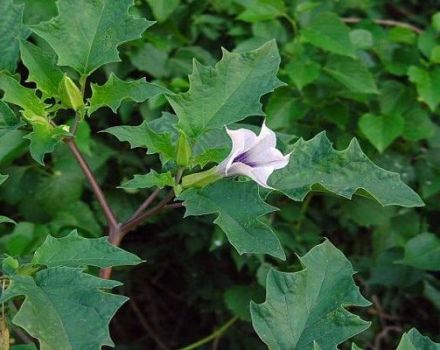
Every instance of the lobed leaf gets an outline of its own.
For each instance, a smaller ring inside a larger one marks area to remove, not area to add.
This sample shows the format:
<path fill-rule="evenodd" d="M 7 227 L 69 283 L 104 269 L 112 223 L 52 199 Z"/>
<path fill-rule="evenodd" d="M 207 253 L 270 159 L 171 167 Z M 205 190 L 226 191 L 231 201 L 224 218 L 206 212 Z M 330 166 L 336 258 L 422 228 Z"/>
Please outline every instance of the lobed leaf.
<path fill-rule="evenodd" d="M 413 328 L 409 331 L 404 333 L 398 346 L 396 350 L 440 350 L 440 343 L 435 343 L 427 337 L 422 335 L 417 329 Z"/>
<path fill-rule="evenodd" d="M 177 198 L 183 200 L 186 211 L 185 216 L 197 216 L 211 214 L 216 214 L 217 218 L 214 221 L 225 233 L 228 239 L 239 254 L 249 253 L 258 254 L 268 254 L 281 259 L 285 259 L 285 255 L 277 237 L 269 226 L 260 221 L 260 217 L 277 209 L 265 203 L 260 197 L 258 186 L 252 182 L 239 182 L 231 181 L 224 179 L 201 189 L 190 189 L 183 192 Z"/>
<path fill-rule="evenodd" d="M 49 267 L 71 267 L 94 266 L 104 268 L 115 266 L 132 265 L 136 265 L 143 261 L 135 255 L 124 250 L 109 243 L 107 237 L 89 239 L 79 236 L 75 229 L 68 235 L 62 238 L 55 238 L 48 235 L 44 243 L 36 250 L 32 260 L 32 264 L 38 264 L 45 265 Z"/>
<path fill-rule="evenodd" d="M 42 91 L 48 98 L 53 97 L 60 98 L 60 85 L 64 77 L 64 73 L 60 68 L 56 66 L 56 54 L 47 50 L 46 51 L 31 43 L 23 40 L 20 44 L 21 59 L 24 65 L 28 68 L 29 74 L 27 81 L 36 83 L 38 89 Z"/>
<path fill-rule="evenodd" d="M 138 189 L 155 187 L 162 188 L 168 186 L 172 187 L 175 183 L 174 179 L 170 172 L 160 173 L 160 174 L 153 170 L 151 170 L 148 174 L 142 175 L 134 175 L 134 178 L 126 182 L 120 186 L 120 188 L 129 189 Z"/>
<path fill-rule="evenodd" d="M 383 206 L 396 205 L 407 207 L 416 207 L 425 205 L 420 197 L 408 186 L 401 180 L 399 174 L 382 169 L 373 163 L 362 151 L 356 139 L 353 139 L 347 149 L 340 151 L 335 150 L 324 131 L 308 141 L 299 140 L 294 144 L 289 163 L 285 168 L 275 171 L 269 179 L 270 186 L 282 192 L 290 198 L 297 201 L 302 201 L 311 190 L 324 190 L 349 199 L 355 194 L 367 196 L 374 199 Z"/>
<path fill-rule="evenodd" d="M 144 31 L 154 23 L 141 18 L 135 18 L 128 13 L 128 9 L 133 5 L 133 0 L 120 0 L 116 1 L 108 0 L 93 1 L 83 0 L 58 0 L 57 5 L 59 15 L 49 21 L 31 26 L 32 31 L 48 42 L 58 56 L 58 65 L 71 67 L 82 75 L 88 75 L 101 66 L 107 63 L 120 61 L 117 47 L 122 43 L 139 38 Z"/>
<path fill-rule="evenodd" d="M 337 345 L 368 328 L 370 323 L 347 311 L 346 306 L 369 306 L 370 304 L 360 293 L 352 278 L 354 272 L 351 264 L 343 254 L 327 240 L 311 250 L 305 255 L 299 258 L 304 269 L 298 272 L 290 273 L 270 270 L 267 276 L 266 287 L 266 301 L 261 304 L 251 303 L 251 313 L 253 326 L 262 340 L 273 350 L 296 349 L 306 350 L 320 348 L 324 350 L 336 349 Z"/>
<path fill-rule="evenodd" d="M 0 30 L 0 70 L 6 70 L 12 73 L 15 72 L 17 62 L 19 55 L 19 41 L 28 37 L 30 33 L 29 29 L 23 24 L 23 18 L 24 4 L 14 4 L 14 0 L 0 0 L 0 11 L 1 15 Z"/>
<path fill-rule="evenodd" d="M 98 350 L 104 345 L 113 346 L 108 329 L 109 324 L 111 319 L 127 298 L 119 295 L 114 295 L 104 291 L 120 285 L 118 281 L 104 280 L 82 272 L 81 269 L 65 267 L 54 267 L 37 272 L 34 279 L 27 275 L 11 275 L 9 288 L 1 295 L 1 302 L 20 296 L 24 296 L 25 300 L 11 322 L 23 328 L 33 337 L 39 340 L 41 350 Z"/>
<path fill-rule="evenodd" d="M 143 147 L 148 149 L 149 154 L 159 153 L 165 160 L 169 160 L 174 159 L 176 153 L 175 146 L 173 142 L 172 134 L 167 130 L 163 130 L 153 129 L 152 122 L 143 121 L 143 123 L 137 126 L 118 126 L 107 128 L 104 132 L 111 134 L 117 138 L 120 142 L 129 142 L 131 148 Z"/>
<path fill-rule="evenodd" d="M 233 53 L 223 50 L 223 58 L 213 67 L 203 66 L 195 60 L 193 72 L 190 76 L 190 89 L 185 93 L 167 96 L 170 103 L 179 119 L 178 124 L 187 135 L 191 137 L 199 136 L 207 130 L 221 128 L 227 125 L 241 120 L 251 115 L 264 115 L 260 101 L 261 96 L 284 84 L 276 76 L 281 61 L 275 41 L 270 41 L 256 50 L 243 53 Z"/>
<path fill-rule="evenodd" d="M 168 90 L 157 85 L 147 82 L 145 78 L 143 78 L 133 81 L 124 81 L 120 79 L 115 75 L 112 72 L 108 80 L 105 84 L 100 86 L 96 84 L 91 84 L 92 92 L 92 96 L 90 100 L 89 114 L 91 114 L 100 108 L 106 106 L 111 108 L 114 113 L 116 113 L 121 104 L 124 100 L 129 99 L 139 103 L 160 94 L 166 93 Z"/>
<path fill-rule="evenodd" d="M 3 101 L 20 106 L 29 116 L 39 116 L 41 117 L 46 115 L 44 102 L 37 97 L 34 90 L 24 87 L 16 80 L 10 76 L 0 72 L 0 90 L 4 91 Z"/>

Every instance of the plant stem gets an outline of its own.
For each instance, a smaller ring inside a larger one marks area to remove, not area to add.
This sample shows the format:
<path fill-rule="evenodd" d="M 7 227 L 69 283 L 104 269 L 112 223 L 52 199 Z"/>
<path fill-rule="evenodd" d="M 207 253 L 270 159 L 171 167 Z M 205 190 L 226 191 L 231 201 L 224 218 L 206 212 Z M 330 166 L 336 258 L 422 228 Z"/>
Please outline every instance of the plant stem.
<path fill-rule="evenodd" d="M 307 211 L 310 205 L 311 200 L 313 196 L 313 194 L 311 193 L 309 193 L 303 203 L 300 210 L 299 217 L 297 223 L 295 227 L 297 234 L 301 229 L 302 225 L 306 216 Z"/>
<path fill-rule="evenodd" d="M 372 21 L 377 24 L 385 26 L 398 27 L 405 28 L 413 31 L 419 34 L 423 32 L 423 30 L 411 24 L 403 22 L 387 19 L 373 19 Z M 350 17 L 346 18 L 342 18 L 342 22 L 349 23 L 353 24 L 358 23 L 365 19 L 362 18 Z"/>
<path fill-rule="evenodd" d="M 230 327 L 238 320 L 238 317 L 235 317 L 231 319 L 221 327 L 208 336 L 201 339 L 196 342 L 189 345 L 185 347 L 180 349 L 181 350 L 192 350 L 197 348 L 201 346 L 222 336 L 227 330 Z"/>
<path fill-rule="evenodd" d="M 133 219 L 129 221 L 122 225 L 119 232 L 122 237 L 126 235 L 129 232 L 137 227 L 141 224 L 148 218 L 164 209 L 167 205 L 174 197 L 174 192 L 172 191 L 166 195 L 156 206 L 144 212 Z"/>
<path fill-rule="evenodd" d="M 131 221 L 141 214 L 145 209 L 147 209 L 154 200 L 158 195 L 160 193 L 161 189 L 157 188 L 156 190 L 152 192 L 152 193 L 139 207 L 135 212 L 128 220 L 128 222 Z"/>
<path fill-rule="evenodd" d="M 119 229 L 119 225 L 117 220 L 110 206 L 95 177 L 88 164 L 83 156 L 81 152 L 78 148 L 74 139 L 72 138 L 67 138 L 65 141 L 74 156 L 87 179 L 93 191 L 95 196 L 103 211 L 107 221 L 109 228 L 109 239 L 111 240 L 116 233 Z"/>

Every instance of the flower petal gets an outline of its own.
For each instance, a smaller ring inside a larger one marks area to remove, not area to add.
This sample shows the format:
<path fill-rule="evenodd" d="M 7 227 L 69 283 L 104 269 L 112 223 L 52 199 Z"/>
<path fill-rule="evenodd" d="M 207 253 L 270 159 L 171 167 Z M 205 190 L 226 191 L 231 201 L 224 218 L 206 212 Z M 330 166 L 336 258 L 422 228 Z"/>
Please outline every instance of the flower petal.
<path fill-rule="evenodd" d="M 286 166 L 289 162 L 290 154 L 284 156 L 278 149 L 274 148 L 270 148 L 266 149 L 259 153 L 254 153 L 250 154 L 248 158 L 251 163 L 255 164 L 255 167 L 270 166 L 276 169 L 280 169 Z"/>
<path fill-rule="evenodd" d="M 258 136 L 253 132 L 247 129 L 243 129 L 231 130 L 226 127 L 226 131 L 231 139 L 232 143 L 232 148 L 230 153 L 226 159 L 220 163 L 217 167 L 219 172 L 222 173 L 227 174 L 229 168 L 232 164 L 235 158 L 245 151 L 254 144 Z"/>
<path fill-rule="evenodd" d="M 256 182 L 261 186 L 266 188 L 273 189 L 267 185 L 267 180 L 274 170 L 273 168 L 269 167 L 264 167 L 254 168 L 248 165 L 241 163 L 233 163 L 229 168 L 227 172 L 228 176 L 238 175 L 242 175 L 246 176 L 250 178 Z"/>
<path fill-rule="evenodd" d="M 261 129 L 260 133 L 257 138 L 253 146 L 247 151 L 248 159 L 252 162 L 256 162 L 259 155 L 263 153 L 268 149 L 275 149 L 276 145 L 276 136 L 275 132 L 268 128 L 264 122 Z"/>

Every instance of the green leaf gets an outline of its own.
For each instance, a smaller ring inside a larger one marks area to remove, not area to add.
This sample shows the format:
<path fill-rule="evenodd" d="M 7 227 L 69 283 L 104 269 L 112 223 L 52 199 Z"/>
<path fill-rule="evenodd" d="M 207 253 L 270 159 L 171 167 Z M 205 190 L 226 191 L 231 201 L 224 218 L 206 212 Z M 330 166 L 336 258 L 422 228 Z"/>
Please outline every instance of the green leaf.
<path fill-rule="evenodd" d="M 147 0 L 147 2 L 151 8 L 154 16 L 158 21 L 159 22 L 163 22 L 167 20 L 174 11 L 180 4 L 180 0 Z"/>
<path fill-rule="evenodd" d="M 348 26 L 343 23 L 335 13 L 327 12 L 322 12 L 312 18 L 312 19 L 308 26 L 302 28 L 301 33 L 302 39 L 324 50 L 341 55 L 352 57 L 355 58 L 355 52 L 350 39 L 350 30 Z"/>
<path fill-rule="evenodd" d="M 30 42 L 22 41 L 20 45 L 21 58 L 25 66 L 28 68 L 29 74 L 27 81 L 36 83 L 38 89 L 42 91 L 47 97 L 60 97 L 59 91 L 61 82 L 63 79 L 64 73 L 60 68 L 56 66 L 56 57 L 54 53 L 44 50 Z"/>
<path fill-rule="evenodd" d="M 224 296 L 224 300 L 227 307 L 234 315 L 238 317 L 242 320 L 250 322 L 251 320 L 249 305 L 251 301 L 258 302 L 262 302 L 264 299 L 264 290 L 259 286 L 248 286 L 236 285 L 226 290 Z"/>
<path fill-rule="evenodd" d="M 440 32 L 440 12 L 436 12 L 432 17 L 432 25 L 437 32 Z"/>
<path fill-rule="evenodd" d="M 281 191 L 293 200 L 302 201 L 310 191 L 315 190 L 331 192 L 343 197 L 351 199 L 355 193 L 372 198 L 384 206 L 393 205 L 398 205 L 406 207 L 415 207 L 424 205 L 421 199 L 412 189 L 402 182 L 399 175 L 376 166 L 362 151 L 356 139 L 353 139 L 347 149 L 340 151 L 335 150 L 324 131 L 308 141 L 299 140 L 294 144 L 288 166 L 273 173 L 269 180 L 269 185 Z"/>
<path fill-rule="evenodd" d="M 50 267 L 56 267 L 60 266 L 71 267 L 94 266 L 104 268 L 113 266 L 136 265 L 142 262 L 137 256 L 109 243 L 108 238 L 104 237 L 89 239 L 79 236 L 75 229 L 68 235 L 62 238 L 55 238 L 48 235 L 45 241 L 36 251 L 32 260 L 32 264 L 41 264 Z"/>
<path fill-rule="evenodd" d="M 252 0 L 245 3 L 245 9 L 238 17 L 238 19 L 252 23 L 272 20 L 279 16 L 281 16 L 286 12 L 285 6 L 283 0 Z"/>
<path fill-rule="evenodd" d="M 401 135 L 404 130 L 404 119 L 398 115 L 393 115 L 385 116 L 381 115 L 377 116 L 369 113 L 362 115 L 359 121 L 359 127 L 362 132 L 367 138 L 376 148 L 381 153 L 389 146 L 392 144 L 395 139 Z"/>
<path fill-rule="evenodd" d="M 10 223 L 15 224 L 17 223 L 13 220 L 5 216 L 0 215 L 0 224 L 6 223 Z"/>
<path fill-rule="evenodd" d="M 154 23 L 141 18 L 135 18 L 128 13 L 128 9 L 133 5 L 133 0 L 120 0 L 116 1 L 108 0 L 95 1 L 73 0 L 59 0 L 57 3 L 59 15 L 49 21 L 31 27 L 32 31 L 47 41 L 58 55 L 58 65 L 71 67 L 83 75 L 88 75 L 101 66 L 107 63 L 120 61 L 117 47 L 121 44 L 139 38 L 144 31 Z"/>
<path fill-rule="evenodd" d="M 378 94 L 377 86 L 374 77 L 367 68 L 358 61 L 347 57 L 331 56 L 328 61 L 327 65 L 324 67 L 324 71 L 330 76 L 351 91 L 355 93 L 370 94 Z"/>
<path fill-rule="evenodd" d="M 158 153 L 167 160 L 173 159 L 176 153 L 171 134 L 168 132 L 158 132 L 151 127 L 151 123 L 144 121 L 143 123 L 137 126 L 117 126 L 106 129 L 104 132 L 109 133 L 116 137 L 120 142 L 129 142 L 131 148 L 135 148 L 139 147 L 148 148 L 148 153 L 151 154 Z"/>
<path fill-rule="evenodd" d="M 417 141 L 428 138 L 432 137 L 435 133 L 436 126 L 431 120 L 428 112 L 423 108 L 419 105 L 412 105 L 414 106 L 403 115 L 405 122 L 405 126 L 402 135 L 406 140 L 413 141 Z"/>
<path fill-rule="evenodd" d="M 293 59 L 285 68 L 289 78 L 297 87 L 297 88 L 301 90 L 307 85 L 319 78 L 320 74 L 320 65 L 313 61 L 302 56 L 301 56 L 296 59 Z"/>
<path fill-rule="evenodd" d="M 195 137 L 210 129 L 216 129 L 241 120 L 250 115 L 264 115 L 259 101 L 261 96 L 284 84 L 276 76 L 280 62 L 280 58 L 275 41 L 271 41 L 256 50 L 243 53 L 233 53 L 223 50 L 223 58 L 213 67 L 206 67 L 195 61 L 193 73 L 190 77 L 190 88 L 188 92 L 167 97 L 179 119 L 179 125 L 188 136 Z"/>
<path fill-rule="evenodd" d="M 122 296 L 111 294 L 104 290 L 120 286 L 119 282 L 101 279 L 84 273 L 79 269 L 64 267 L 47 268 L 36 273 L 35 279 L 27 275 L 10 275 L 10 287 L 1 295 L 1 302 L 20 296 L 25 296 L 24 301 L 19 310 L 12 320 L 14 324 L 24 329 L 33 337 L 39 340 L 41 349 L 48 350 L 71 349 L 97 350 L 105 345 L 110 346 L 114 345 L 108 330 L 109 322 L 116 312 L 128 298 Z"/>
<path fill-rule="evenodd" d="M 432 111 L 435 111 L 438 106 L 440 102 L 440 67 L 436 67 L 429 71 L 419 67 L 411 66 L 408 71 L 409 80 L 415 84 L 418 92 L 419 100 L 426 103 Z"/>
<path fill-rule="evenodd" d="M 19 125 L 20 121 L 13 110 L 8 106 L 8 104 L 0 100 L 0 130 L 3 129 L 14 129 Z"/>
<path fill-rule="evenodd" d="M 167 92 L 167 89 L 148 82 L 143 78 L 133 81 L 124 81 L 120 79 L 115 75 L 112 72 L 107 82 L 103 85 L 92 84 L 92 96 L 90 99 L 89 115 L 95 111 L 104 106 L 110 107 L 115 114 L 123 101 L 129 99 L 139 103 L 144 101 L 154 96 Z"/>
<path fill-rule="evenodd" d="M 34 90 L 21 86 L 19 82 L 10 76 L 0 73 L 0 90 L 4 91 L 3 101 L 20 106 L 30 117 L 37 116 L 42 117 L 46 115 L 44 102 L 37 97 Z"/>
<path fill-rule="evenodd" d="M 350 40 L 353 45 L 356 49 L 368 49 L 372 47 L 374 43 L 374 40 L 372 35 L 370 31 L 363 29 L 355 29 L 350 31 Z"/>
<path fill-rule="evenodd" d="M 273 350 L 295 349 L 308 350 L 314 349 L 314 343 L 323 349 L 334 349 L 344 341 L 368 328 L 370 323 L 347 311 L 346 306 L 370 306 L 369 302 L 363 298 L 353 280 L 354 271 L 351 264 L 343 254 L 327 240 L 311 250 L 299 259 L 304 268 L 302 271 L 291 273 L 270 270 L 266 283 L 266 301 L 262 304 L 251 303 L 252 322 L 255 330 L 262 340 Z"/>
<path fill-rule="evenodd" d="M 7 180 L 8 176 L 9 175 L 6 175 L 0 174 L 0 185 L 2 184 Z"/>
<path fill-rule="evenodd" d="M 138 189 L 149 188 L 154 187 L 163 188 L 167 186 L 173 187 L 175 183 L 174 179 L 170 172 L 162 173 L 160 174 L 153 170 L 151 170 L 148 174 L 142 175 L 134 175 L 134 178 L 125 183 L 120 186 L 120 188 L 129 189 Z"/>
<path fill-rule="evenodd" d="M 406 243 L 404 257 L 401 262 L 406 265 L 413 266 L 423 270 L 440 271 L 440 238 L 433 234 L 429 233 L 421 233 L 410 240 Z"/>
<path fill-rule="evenodd" d="M 285 259 L 285 255 L 278 239 L 269 226 L 260 221 L 260 217 L 277 209 L 265 203 L 260 197 L 259 192 L 258 185 L 252 182 L 238 182 L 222 180 L 201 189 L 190 189 L 183 192 L 177 199 L 183 200 L 186 211 L 185 216 L 197 216 L 211 214 L 217 214 L 217 218 L 214 221 L 225 233 L 229 241 L 234 247 L 240 255 L 245 253 L 262 254 L 268 254 L 281 259 Z"/>
<path fill-rule="evenodd" d="M 30 140 L 30 151 L 32 158 L 40 164 L 44 166 L 44 159 L 45 155 L 54 151 L 56 146 L 60 143 L 63 137 L 70 134 L 60 126 L 54 127 L 49 124 L 43 123 L 34 123 L 33 126 L 33 131 L 25 136 L 23 137 Z"/>
<path fill-rule="evenodd" d="M 435 343 L 426 336 L 421 335 L 418 330 L 413 328 L 408 332 L 404 333 L 398 346 L 396 350 L 440 350 L 440 343 Z"/>
<path fill-rule="evenodd" d="M 6 70 L 12 73 L 15 71 L 17 62 L 19 55 L 19 41 L 26 38 L 30 33 L 29 29 L 23 25 L 23 15 L 24 5 L 14 4 L 13 0 L 0 0 L 0 11 L 2 18 L 0 25 L 0 70 Z"/>

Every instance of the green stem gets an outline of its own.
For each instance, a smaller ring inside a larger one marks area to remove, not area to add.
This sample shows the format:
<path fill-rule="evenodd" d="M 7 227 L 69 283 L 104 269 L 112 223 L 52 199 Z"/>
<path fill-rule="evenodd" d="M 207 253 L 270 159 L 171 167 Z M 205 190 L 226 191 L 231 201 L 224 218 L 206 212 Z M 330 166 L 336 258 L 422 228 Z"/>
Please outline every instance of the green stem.
<path fill-rule="evenodd" d="M 297 35 L 298 31 L 298 27 L 296 23 L 287 13 L 283 13 L 282 16 L 283 17 L 288 21 L 292 28 L 295 37 Z"/>
<path fill-rule="evenodd" d="M 180 349 L 181 350 L 192 350 L 197 348 L 203 345 L 220 337 L 225 333 L 227 329 L 233 325 L 238 319 L 238 317 L 235 317 L 231 319 L 220 328 L 215 331 L 211 334 L 201 339 L 196 342 L 189 345 L 185 347 Z"/>
<path fill-rule="evenodd" d="M 306 198 L 303 203 L 300 210 L 298 221 L 295 228 L 297 233 L 298 232 L 302 229 L 301 228 L 303 223 L 313 195 L 311 192 Z"/>

